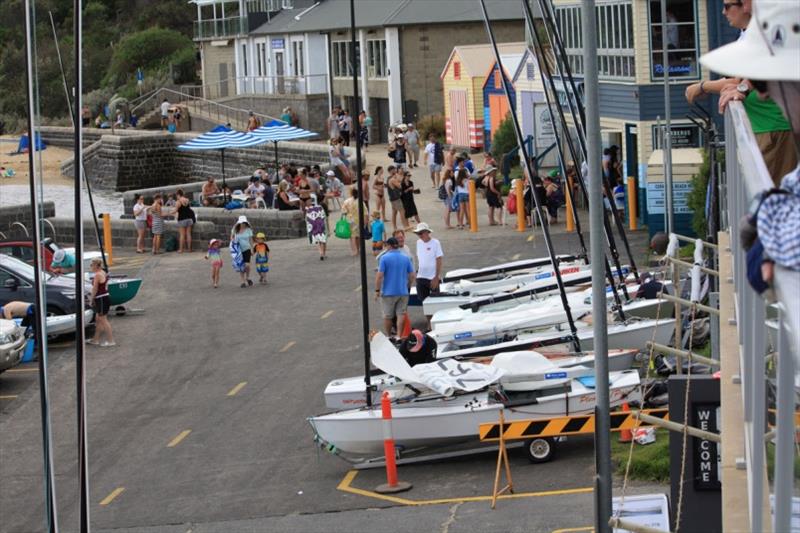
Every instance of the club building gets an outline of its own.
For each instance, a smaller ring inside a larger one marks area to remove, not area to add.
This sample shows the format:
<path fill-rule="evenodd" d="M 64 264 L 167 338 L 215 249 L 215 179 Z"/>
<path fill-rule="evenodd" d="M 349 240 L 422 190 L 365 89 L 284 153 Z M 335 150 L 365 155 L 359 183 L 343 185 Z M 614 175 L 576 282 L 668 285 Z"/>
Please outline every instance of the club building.
<path fill-rule="evenodd" d="M 194 39 L 201 53 L 203 96 L 277 116 L 285 106 L 291 106 L 299 116 L 303 127 L 322 133 L 326 117 L 332 105 L 339 104 L 351 112 L 366 109 L 373 120 L 372 142 L 384 140 L 389 124 L 401 122 L 413 122 L 427 115 L 442 113 L 443 95 L 439 75 L 454 45 L 487 43 L 487 37 L 478 3 L 459 0 L 355 0 L 357 33 L 356 58 L 351 55 L 350 15 L 349 0 L 190 0 L 197 6 Z M 525 35 L 521 6 L 517 1 L 487 0 L 486 4 L 498 42 L 522 41 Z M 361 102 L 353 102 L 352 68 L 358 68 Z"/>

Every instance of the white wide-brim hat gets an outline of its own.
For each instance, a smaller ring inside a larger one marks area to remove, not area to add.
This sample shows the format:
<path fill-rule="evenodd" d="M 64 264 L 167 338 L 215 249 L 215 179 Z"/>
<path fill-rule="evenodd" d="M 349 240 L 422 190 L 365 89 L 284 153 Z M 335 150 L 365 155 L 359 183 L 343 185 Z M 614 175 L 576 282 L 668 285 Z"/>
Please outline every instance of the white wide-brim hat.
<path fill-rule="evenodd" d="M 729 76 L 764 81 L 775 80 L 800 81 L 800 13 L 800 2 L 796 0 L 759 0 L 753 3 L 753 15 L 748 25 L 743 38 L 735 42 L 719 48 L 701 56 L 700 63 L 707 68 L 717 73 Z"/>
<path fill-rule="evenodd" d="M 432 233 L 434 233 L 433 232 L 427 223 L 421 222 L 423 223 L 419 223 L 413 231 L 416 234 L 418 234 L 425 231 Z"/>
<path fill-rule="evenodd" d="M 245 223 L 249 225 L 249 222 L 246 216 L 242 215 L 238 218 L 236 225 L 237 224 Z"/>

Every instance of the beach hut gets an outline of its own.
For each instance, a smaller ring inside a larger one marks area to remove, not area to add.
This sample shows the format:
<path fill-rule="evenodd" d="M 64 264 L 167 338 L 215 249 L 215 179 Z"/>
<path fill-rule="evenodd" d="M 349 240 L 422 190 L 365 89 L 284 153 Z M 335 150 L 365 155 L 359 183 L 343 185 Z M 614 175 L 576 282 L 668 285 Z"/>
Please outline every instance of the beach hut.
<path fill-rule="evenodd" d="M 497 62 L 493 60 L 486 74 L 483 89 L 484 140 L 484 149 L 489 150 L 491 146 L 491 140 L 492 136 L 511 109 L 503 85 L 503 77 L 512 84 L 511 98 L 515 109 L 518 103 L 513 86 L 513 76 L 525 55 L 523 52 L 516 54 L 501 54 L 500 58 L 504 71 L 501 76 L 501 70 Z"/>
<path fill-rule="evenodd" d="M 548 111 L 544 91 L 544 83 L 535 57 L 531 51 L 526 49 L 516 68 L 512 75 L 512 83 L 516 91 L 517 114 L 524 137 L 533 136 L 533 153 L 541 153 L 555 142 L 552 125 Z M 557 153 L 553 149 L 542 162 L 542 166 L 557 166 Z"/>
<path fill-rule="evenodd" d="M 445 124 L 446 130 L 446 142 L 453 145 L 477 149 L 484 147 L 484 101 L 483 88 L 491 66 L 494 62 L 493 50 L 490 44 L 455 46 L 440 76 L 443 84 Z M 501 55 L 522 54 L 526 48 L 523 42 L 497 44 Z"/>

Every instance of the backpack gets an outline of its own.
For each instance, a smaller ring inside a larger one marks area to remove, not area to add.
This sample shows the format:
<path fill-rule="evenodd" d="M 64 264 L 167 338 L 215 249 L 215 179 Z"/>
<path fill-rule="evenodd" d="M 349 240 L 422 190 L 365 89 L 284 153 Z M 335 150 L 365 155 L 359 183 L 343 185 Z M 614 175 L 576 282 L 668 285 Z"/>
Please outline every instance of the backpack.
<path fill-rule="evenodd" d="M 438 190 L 438 198 L 443 201 L 447 199 L 447 194 L 445 186 L 445 182 L 443 181 L 440 186 Z"/>
<path fill-rule="evenodd" d="M 349 239 L 351 236 L 351 230 L 349 222 L 343 214 L 340 219 L 336 222 L 334 233 L 336 237 L 343 239 Z"/>
<path fill-rule="evenodd" d="M 437 141 L 434 145 L 434 155 L 433 153 L 434 164 L 440 165 L 444 163 L 443 148 L 442 144 Z"/>

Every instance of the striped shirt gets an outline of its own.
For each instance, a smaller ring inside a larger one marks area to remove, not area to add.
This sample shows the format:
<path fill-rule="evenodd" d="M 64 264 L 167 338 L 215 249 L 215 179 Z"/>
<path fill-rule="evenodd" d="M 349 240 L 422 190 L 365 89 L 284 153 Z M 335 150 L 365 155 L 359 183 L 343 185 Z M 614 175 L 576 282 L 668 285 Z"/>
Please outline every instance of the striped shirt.
<path fill-rule="evenodd" d="M 789 269 L 800 271 L 800 165 L 795 170 L 785 176 L 781 184 L 783 189 L 787 190 L 790 194 L 772 194 L 764 200 L 758 213 L 757 224 L 759 238 L 763 244 L 766 255 L 777 264 Z"/>

